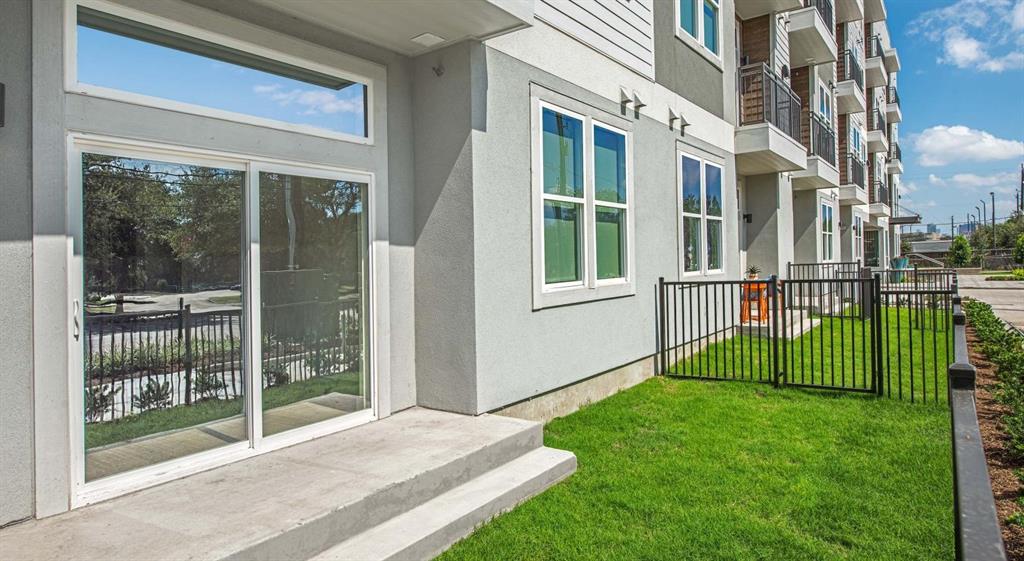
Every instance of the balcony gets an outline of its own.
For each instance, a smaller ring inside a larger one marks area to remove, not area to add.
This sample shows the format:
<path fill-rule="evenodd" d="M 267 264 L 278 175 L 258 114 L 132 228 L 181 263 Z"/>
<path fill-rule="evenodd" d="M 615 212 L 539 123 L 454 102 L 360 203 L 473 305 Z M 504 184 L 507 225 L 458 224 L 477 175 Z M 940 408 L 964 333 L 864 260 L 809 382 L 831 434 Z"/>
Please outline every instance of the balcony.
<path fill-rule="evenodd" d="M 864 0 L 835 0 L 835 11 L 836 23 L 844 23 L 863 19 L 864 13 Z"/>
<path fill-rule="evenodd" d="M 889 189 L 885 183 L 881 181 L 875 181 L 870 194 L 870 201 L 868 209 L 870 217 L 887 217 L 891 215 L 890 208 Z"/>
<path fill-rule="evenodd" d="M 887 124 L 886 123 L 885 115 L 879 108 L 875 108 L 868 113 L 868 122 L 867 143 L 868 153 L 884 153 L 888 152 Z"/>
<path fill-rule="evenodd" d="M 792 176 L 793 189 L 820 189 L 837 187 L 840 183 L 840 176 L 839 171 L 835 164 L 836 160 L 836 138 L 835 131 L 825 119 L 816 113 L 811 113 L 809 118 L 810 124 L 807 142 L 807 170 L 794 172 Z"/>
<path fill-rule="evenodd" d="M 886 85 L 888 76 L 883 59 L 883 51 L 880 37 L 877 35 L 872 35 L 867 41 L 865 52 L 865 84 L 867 88 L 872 88 Z"/>
<path fill-rule="evenodd" d="M 883 57 L 887 72 L 891 74 L 899 72 L 901 69 L 901 62 L 898 54 L 896 48 L 890 48 L 886 49 L 883 49 Z"/>
<path fill-rule="evenodd" d="M 901 150 L 899 144 L 892 140 L 890 143 L 889 157 L 887 161 L 886 172 L 890 174 L 902 174 L 904 170 L 902 160 Z"/>
<path fill-rule="evenodd" d="M 839 57 L 838 71 L 837 76 L 839 80 L 835 91 L 837 112 L 841 115 L 853 113 L 863 113 L 866 109 L 866 101 L 864 91 L 864 75 L 860 64 L 854 52 L 850 50 L 844 50 Z"/>
<path fill-rule="evenodd" d="M 736 132 L 735 145 L 737 172 L 746 175 L 801 170 L 806 169 L 806 150 L 797 139 L 800 132 L 800 100 L 790 87 L 762 62 L 740 68 L 740 126 Z"/>
<path fill-rule="evenodd" d="M 745 20 L 761 16 L 772 13 L 784 12 L 801 8 L 803 4 L 801 0 L 759 0 L 755 1 L 741 1 L 735 3 L 735 14 L 740 18 Z"/>
<path fill-rule="evenodd" d="M 887 16 L 885 4 L 885 0 L 864 0 L 864 21 L 868 23 L 885 20 Z"/>
<path fill-rule="evenodd" d="M 865 188 L 865 175 L 866 173 L 865 164 L 852 154 L 847 154 L 843 163 L 841 170 L 840 186 L 838 196 L 841 205 L 860 205 L 868 203 L 868 194 Z"/>
<path fill-rule="evenodd" d="M 790 65 L 795 68 L 805 66 L 809 64 L 821 64 L 835 61 L 837 57 L 837 45 L 834 37 L 833 8 L 831 0 L 805 0 L 807 7 L 790 13 L 789 25 Z"/>
<path fill-rule="evenodd" d="M 302 2 L 279 0 L 253 0 L 258 4 L 265 5 L 304 22 L 310 22 L 333 31 L 339 31 L 408 56 L 415 56 L 466 39 L 481 40 L 532 25 L 534 20 L 534 0 L 485 0 L 458 2 L 375 2 L 361 1 L 339 2 Z M 426 34 L 436 36 L 441 41 L 419 42 L 414 40 Z"/>
<path fill-rule="evenodd" d="M 889 123 L 898 123 L 902 121 L 902 116 L 899 96 L 895 86 L 890 86 L 887 88 L 886 103 L 886 117 Z"/>

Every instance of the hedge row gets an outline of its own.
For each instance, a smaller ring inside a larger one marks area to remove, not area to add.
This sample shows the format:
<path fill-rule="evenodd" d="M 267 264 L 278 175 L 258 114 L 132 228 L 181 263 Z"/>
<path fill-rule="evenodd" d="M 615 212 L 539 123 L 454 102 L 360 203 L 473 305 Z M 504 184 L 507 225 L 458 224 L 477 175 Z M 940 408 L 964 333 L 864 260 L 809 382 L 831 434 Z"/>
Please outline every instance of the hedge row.
<path fill-rule="evenodd" d="M 1012 411 L 1001 419 L 1011 440 L 1011 452 L 1019 459 L 1024 459 L 1024 338 L 1017 332 L 1008 328 L 993 312 L 990 305 L 976 300 L 966 300 L 963 305 L 969 321 L 981 343 L 981 350 L 996 367 L 997 383 L 995 395 L 997 400 L 1009 407 Z"/>

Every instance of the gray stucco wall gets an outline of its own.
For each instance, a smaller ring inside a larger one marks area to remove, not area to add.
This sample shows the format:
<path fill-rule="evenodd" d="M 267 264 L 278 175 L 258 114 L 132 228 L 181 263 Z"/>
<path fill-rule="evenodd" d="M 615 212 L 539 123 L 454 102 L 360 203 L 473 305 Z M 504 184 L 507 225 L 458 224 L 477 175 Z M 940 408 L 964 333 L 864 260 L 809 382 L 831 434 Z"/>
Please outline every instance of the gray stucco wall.
<path fill-rule="evenodd" d="M 793 211 L 791 183 L 786 174 L 764 174 L 745 177 L 746 212 L 752 214 L 751 223 L 746 225 L 746 237 L 747 265 L 760 267 L 762 275 L 784 274 L 788 262 L 793 261 Z"/>
<path fill-rule="evenodd" d="M 472 133 L 474 254 L 477 391 L 479 412 L 491 410 L 561 387 L 653 354 L 656 350 L 656 288 L 659 275 L 671 280 L 678 278 L 679 260 L 676 171 L 677 142 L 687 143 L 689 152 L 712 151 L 724 164 L 723 193 L 725 201 L 725 274 L 719 278 L 737 278 L 738 264 L 734 158 L 651 119 L 628 116 L 633 128 L 636 295 L 538 310 L 532 308 L 533 277 L 532 273 L 530 87 L 534 84 L 612 115 L 621 115 L 619 105 L 497 51 L 486 48 L 486 57 L 474 67 L 486 70 L 487 82 L 476 81 L 475 88 L 486 88 L 486 120 L 475 120 Z M 418 262 L 418 292 L 423 289 Z"/>
<path fill-rule="evenodd" d="M 654 9 L 655 81 L 713 114 L 731 122 L 735 122 L 734 102 L 727 103 L 724 92 L 734 92 L 735 79 L 732 73 L 726 73 L 687 43 L 675 36 L 676 23 L 675 0 L 654 0 Z M 735 62 L 735 20 L 733 16 L 733 0 L 723 0 L 721 4 L 722 34 L 720 41 L 722 56 L 726 68 L 732 68 Z"/>
<path fill-rule="evenodd" d="M 816 190 L 793 191 L 793 215 L 794 249 L 793 262 L 802 263 L 818 262 L 817 214 L 818 208 L 818 194 Z"/>
<path fill-rule="evenodd" d="M 472 51 L 482 49 L 479 45 L 464 42 L 416 59 L 414 67 L 414 122 L 416 192 L 415 196 L 416 252 L 416 374 L 418 403 L 424 406 L 466 413 L 475 413 L 477 409 L 476 349 L 474 307 L 474 197 L 471 126 L 474 109 Z"/>
<path fill-rule="evenodd" d="M 34 515 L 33 474 L 32 321 L 32 257 L 31 122 L 31 8 L 29 0 L 12 0 L 4 3 L 0 20 L 0 81 L 6 85 L 5 125 L 0 129 L 0 259 L 0 288 L 4 296 L 4 310 L 0 317 L 0 525 Z"/>

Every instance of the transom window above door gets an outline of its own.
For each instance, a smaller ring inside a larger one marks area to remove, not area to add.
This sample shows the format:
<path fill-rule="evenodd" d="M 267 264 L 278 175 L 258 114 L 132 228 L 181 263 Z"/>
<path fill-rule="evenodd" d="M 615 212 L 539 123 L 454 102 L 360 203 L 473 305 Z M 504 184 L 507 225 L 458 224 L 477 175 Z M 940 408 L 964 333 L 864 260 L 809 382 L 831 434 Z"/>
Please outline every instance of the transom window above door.
<path fill-rule="evenodd" d="M 631 291 L 632 233 L 632 164 L 629 132 L 592 117 L 535 99 L 536 131 L 533 143 L 534 158 L 535 210 L 535 304 L 539 307 L 556 302 L 566 302 L 621 294 L 622 286 Z"/>
<path fill-rule="evenodd" d="M 171 21 L 149 21 L 155 17 L 84 0 L 76 8 L 73 42 L 69 47 L 69 91 L 145 105 L 352 141 L 367 143 L 370 136 L 370 81 L 337 69 L 272 52 L 266 49 Z"/>

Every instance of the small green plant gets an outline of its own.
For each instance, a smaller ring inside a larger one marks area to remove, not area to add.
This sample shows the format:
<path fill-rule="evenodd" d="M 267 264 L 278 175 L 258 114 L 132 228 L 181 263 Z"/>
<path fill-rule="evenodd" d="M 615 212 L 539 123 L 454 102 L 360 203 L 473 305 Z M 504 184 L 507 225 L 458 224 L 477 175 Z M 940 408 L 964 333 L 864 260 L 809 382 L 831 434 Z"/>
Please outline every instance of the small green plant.
<path fill-rule="evenodd" d="M 995 392 L 996 399 L 1011 410 L 1001 418 L 1003 427 L 1010 440 L 1009 452 L 1019 459 L 1024 459 L 1024 338 L 1012 330 L 1008 330 L 1004 323 L 994 314 L 990 305 L 979 301 L 969 300 L 964 302 L 964 308 L 972 327 L 981 343 L 981 351 L 996 367 L 997 382 Z"/>
<path fill-rule="evenodd" d="M 132 397 L 132 402 L 133 408 L 141 411 L 145 411 L 153 409 L 162 409 L 171 405 L 171 386 L 170 382 L 159 383 L 152 380 L 149 380 L 144 388 L 140 391 L 138 395 Z"/>
<path fill-rule="evenodd" d="M 117 394 L 121 391 L 121 387 L 115 388 L 107 385 L 88 387 L 85 393 L 85 414 L 87 421 L 92 422 L 100 420 L 106 412 L 113 413 L 113 405 Z"/>
<path fill-rule="evenodd" d="M 756 265 L 752 265 L 747 268 L 745 272 L 748 278 L 753 279 L 758 278 L 761 273 L 761 269 Z"/>
<path fill-rule="evenodd" d="M 307 358 L 306 361 L 307 366 L 318 376 L 322 376 L 337 373 L 342 371 L 342 366 L 338 355 L 331 352 L 318 352 Z"/>
<path fill-rule="evenodd" d="M 969 265 L 973 258 L 973 249 L 965 236 L 956 236 L 952 241 L 947 259 L 950 267 L 965 267 Z"/>
<path fill-rule="evenodd" d="M 263 367 L 263 373 L 265 385 L 266 388 L 278 387 L 288 384 L 290 381 L 290 375 L 283 366 L 279 365 L 267 366 Z"/>
<path fill-rule="evenodd" d="M 193 382 L 193 391 L 196 403 L 215 399 L 219 399 L 220 392 L 226 389 L 226 384 L 216 374 L 205 371 L 207 370 L 200 369 Z"/>

